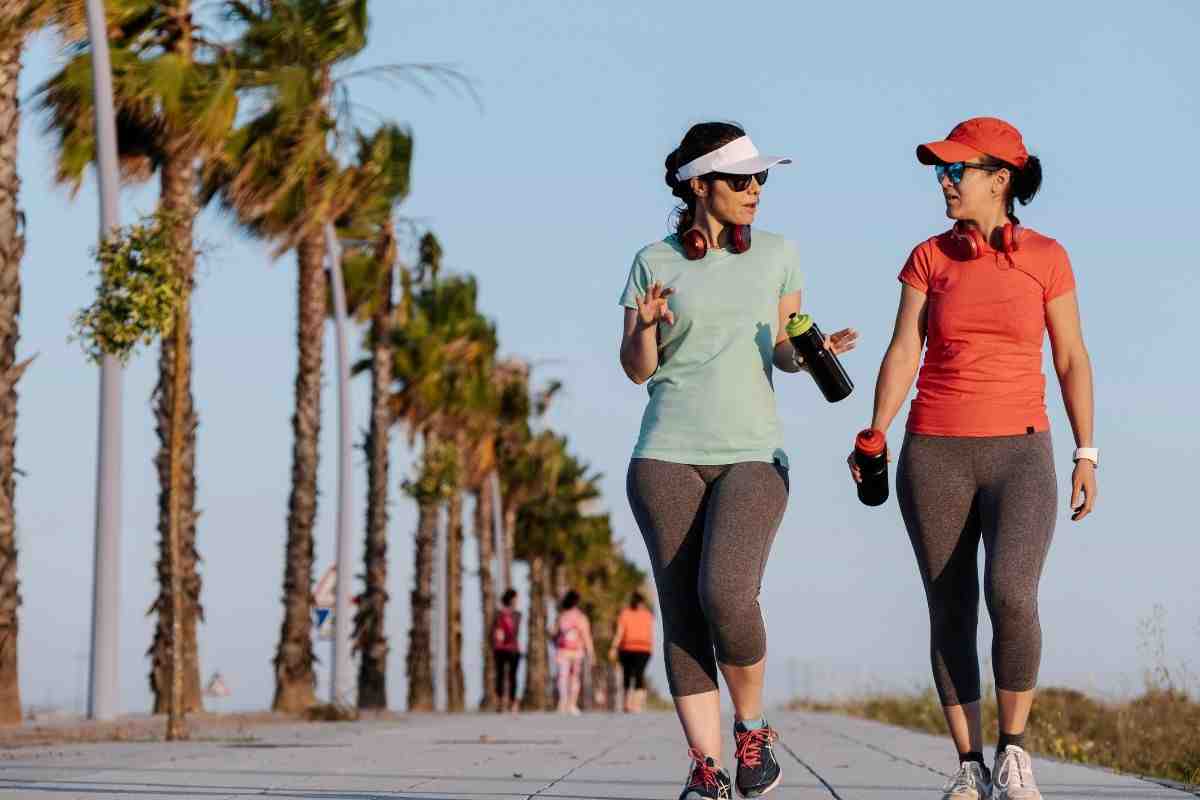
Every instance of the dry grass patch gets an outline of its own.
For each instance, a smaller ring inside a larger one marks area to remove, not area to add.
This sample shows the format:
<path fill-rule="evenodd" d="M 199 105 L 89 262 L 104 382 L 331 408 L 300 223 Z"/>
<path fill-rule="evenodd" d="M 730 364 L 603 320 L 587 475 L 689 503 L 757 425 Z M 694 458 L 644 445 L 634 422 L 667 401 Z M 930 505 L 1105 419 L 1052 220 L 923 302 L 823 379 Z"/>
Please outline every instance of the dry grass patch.
<path fill-rule="evenodd" d="M 1040 690 L 1027 728 L 1026 739 L 1030 751 L 1063 759 L 1139 775 L 1161 778 L 1195 786 L 1200 785 L 1200 703 L 1184 692 L 1170 689 L 1151 689 L 1127 702 L 1103 702 L 1072 689 L 1049 688 Z M 830 711 L 880 721 L 920 731 L 944 735 L 948 732 L 936 693 L 931 689 L 919 694 L 882 694 L 834 703 L 795 701 L 789 707 L 796 710 Z M 994 744 L 997 728 L 997 708 L 994 698 L 983 703 L 984 728 L 988 742 Z"/>

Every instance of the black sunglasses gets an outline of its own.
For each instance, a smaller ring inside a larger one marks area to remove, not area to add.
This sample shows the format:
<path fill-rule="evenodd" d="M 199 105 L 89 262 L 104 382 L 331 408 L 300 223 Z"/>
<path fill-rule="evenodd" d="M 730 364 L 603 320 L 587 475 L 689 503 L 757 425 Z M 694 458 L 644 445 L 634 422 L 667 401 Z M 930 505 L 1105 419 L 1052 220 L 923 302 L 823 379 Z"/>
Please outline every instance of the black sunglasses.
<path fill-rule="evenodd" d="M 768 170 L 763 171 L 755 174 L 743 175 L 745 174 L 713 173 L 704 177 L 712 179 L 718 179 L 723 180 L 734 192 L 745 192 L 749 187 L 752 179 L 756 180 L 760 187 L 764 186 L 767 181 L 768 175 Z"/>
<path fill-rule="evenodd" d="M 947 176 L 954 185 L 958 185 L 962 180 L 965 170 L 969 168 L 990 172 L 995 172 L 1004 168 L 999 166 L 969 163 L 965 162 L 955 162 L 947 164 L 938 164 L 934 167 L 937 180 L 939 183 Z"/>

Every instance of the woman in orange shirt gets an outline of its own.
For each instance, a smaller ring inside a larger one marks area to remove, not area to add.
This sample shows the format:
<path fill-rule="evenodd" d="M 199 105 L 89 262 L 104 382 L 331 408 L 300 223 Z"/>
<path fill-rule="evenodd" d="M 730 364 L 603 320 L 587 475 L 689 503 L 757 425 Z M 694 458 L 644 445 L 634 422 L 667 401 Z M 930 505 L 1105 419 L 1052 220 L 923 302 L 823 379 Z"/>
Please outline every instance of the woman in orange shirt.
<path fill-rule="evenodd" d="M 609 653 L 610 661 L 619 661 L 623 675 L 624 697 L 624 710 L 628 713 L 636 713 L 643 710 L 646 692 L 644 674 L 653 650 L 653 637 L 654 617 L 640 593 L 634 593 L 627 608 L 623 609 L 618 617 L 616 632 Z"/>
<path fill-rule="evenodd" d="M 879 371 L 871 427 L 886 433 L 920 371 L 897 469 L 897 496 L 926 590 L 931 624 L 931 659 L 936 686 L 959 757 L 960 769 L 945 788 L 945 800 L 1039 800 L 1023 734 L 1034 696 L 1041 651 L 1037 588 L 1057 517 L 1057 490 L 1041 366 L 1043 338 L 1049 333 L 1054 365 L 1076 441 L 1070 505 L 1076 522 L 1088 516 L 1095 505 L 1098 452 L 1093 445 L 1093 390 L 1090 360 L 1083 340 L 1073 274 L 1066 251 L 1057 241 L 1018 224 L 1013 200 L 1028 204 L 1041 185 L 1041 163 L 1027 152 L 1019 130 L 997 118 L 976 118 L 960 123 L 944 140 L 917 147 L 918 161 L 933 166 L 953 228 L 916 245 L 898 278 L 903 284 L 894 334 Z M 976 555 L 981 539 L 985 547 L 984 595 L 994 628 L 992 654 L 999 707 L 1000 736 L 992 773 L 984 765 L 979 703 L 981 695 L 976 635 L 980 590 Z M 851 455 L 851 472 L 861 479 Z"/>

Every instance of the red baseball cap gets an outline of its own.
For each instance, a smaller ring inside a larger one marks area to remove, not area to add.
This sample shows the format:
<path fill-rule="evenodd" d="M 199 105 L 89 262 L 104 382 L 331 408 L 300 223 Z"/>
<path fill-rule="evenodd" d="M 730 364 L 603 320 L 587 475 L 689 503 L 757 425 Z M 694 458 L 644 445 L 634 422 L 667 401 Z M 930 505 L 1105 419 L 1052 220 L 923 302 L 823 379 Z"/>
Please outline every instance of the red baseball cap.
<path fill-rule="evenodd" d="M 986 154 L 1019 168 L 1024 167 L 1029 157 L 1020 132 L 1012 125 L 998 118 L 978 117 L 957 124 L 944 140 L 920 145 L 916 151 L 918 162 L 928 165 L 964 161 Z"/>

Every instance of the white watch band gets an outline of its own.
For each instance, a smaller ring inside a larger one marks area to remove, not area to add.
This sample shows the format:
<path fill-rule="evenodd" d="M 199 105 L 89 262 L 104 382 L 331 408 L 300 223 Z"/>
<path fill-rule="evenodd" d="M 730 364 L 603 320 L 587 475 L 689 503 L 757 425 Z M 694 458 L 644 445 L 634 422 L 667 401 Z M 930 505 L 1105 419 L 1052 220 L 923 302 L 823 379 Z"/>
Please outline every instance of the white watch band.
<path fill-rule="evenodd" d="M 1089 447 L 1076 448 L 1074 452 L 1073 460 L 1078 461 L 1082 459 L 1090 461 L 1098 467 L 1099 452 L 1099 448 Z"/>

